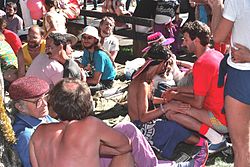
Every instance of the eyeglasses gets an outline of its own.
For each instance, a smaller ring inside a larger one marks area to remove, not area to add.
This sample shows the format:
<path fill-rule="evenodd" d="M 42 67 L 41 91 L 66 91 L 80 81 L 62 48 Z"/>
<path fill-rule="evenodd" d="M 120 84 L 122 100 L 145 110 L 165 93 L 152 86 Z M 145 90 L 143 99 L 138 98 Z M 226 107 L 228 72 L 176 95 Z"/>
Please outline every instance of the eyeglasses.
<path fill-rule="evenodd" d="M 47 103 L 48 97 L 49 94 L 46 94 L 36 100 L 35 101 L 24 99 L 23 101 L 29 102 L 35 104 L 36 106 L 36 108 L 40 108 L 43 104 L 43 101 L 46 101 Z"/>
<path fill-rule="evenodd" d="M 91 36 L 87 36 L 83 35 L 82 38 L 84 40 L 91 40 L 95 38 Z"/>

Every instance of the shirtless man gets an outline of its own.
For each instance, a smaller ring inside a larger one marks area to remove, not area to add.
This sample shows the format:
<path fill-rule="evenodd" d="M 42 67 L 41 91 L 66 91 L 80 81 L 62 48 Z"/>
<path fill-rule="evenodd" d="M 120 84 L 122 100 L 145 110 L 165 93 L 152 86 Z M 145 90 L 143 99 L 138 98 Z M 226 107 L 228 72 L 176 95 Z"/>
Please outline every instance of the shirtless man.
<path fill-rule="evenodd" d="M 202 146 L 200 153 L 200 158 L 194 158 L 194 164 L 197 166 L 204 166 L 207 158 L 207 143 L 203 138 L 199 138 L 193 135 L 192 136 L 192 132 L 184 128 L 175 122 L 159 118 L 162 116 L 167 115 L 170 110 L 178 111 L 180 112 L 188 110 L 190 107 L 189 105 L 179 102 L 174 101 L 169 103 L 164 104 L 164 100 L 159 98 L 154 97 L 154 93 L 152 89 L 153 82 L 152 81 L 155 75 L 159 74 L 166 71 L 170 66 L 169 58 L 173 55 L 170 50 L 160 44 L 154 44 L 150 49 L 145 56 L 149 58 L 145 63 L 138 71 L 134 73 L 132 77 L 132 81 L 129 87 L 128 94 L 128 112 L 131 120 L 141 131 L 147 139 L 152 146 L 158 151 L 159 151 L 161 156 L 165 158 L 170 158 L 177 144 L 184 141 L 198 146 Z M 152 105 L 157 103 L 161 105 L 157 109 Z"/>
<path fill-rule="evenodd" d="M 58 166 L 65 167 L 71 166 L 78 167 L 86 166 L 91 167 L 96 167 L 100 166 L 100 154 L 113 157 L 110 166 L 129 167 L 135 165 L 131 153 L 131 144 L 129 139 L 121 133 L 109 127 L 97 118 L 89 116 L 93 109 L 90 91 L 86 83 L 75 79 L 64 79 L 55 86 L 50 93 L 49 102 L 53 110 L 58 116 L 62 122 L 55 124 L 50 124 L 47 126 L 39 126 L 30 140 L 30 156 L 32 167 L 48 167 L 46 166 L 54 167 Z"/>
<path fill-rule="evenodd" d="M 27 43 L 24 44 L 18 52 L 17 54 L 18 60 L 18 76 L 19 78 L 24 76 L 25 74 L 25 66 L 29 66 L 32 62 L 33 59 L 38 55 L 42 53 L 43 55 L 45 52 L 46 41 L 43 38 L 43 32 L 41 28 L 40 29 L 37 25 L 33 25 L 28 31 L 27 39 Z"/>

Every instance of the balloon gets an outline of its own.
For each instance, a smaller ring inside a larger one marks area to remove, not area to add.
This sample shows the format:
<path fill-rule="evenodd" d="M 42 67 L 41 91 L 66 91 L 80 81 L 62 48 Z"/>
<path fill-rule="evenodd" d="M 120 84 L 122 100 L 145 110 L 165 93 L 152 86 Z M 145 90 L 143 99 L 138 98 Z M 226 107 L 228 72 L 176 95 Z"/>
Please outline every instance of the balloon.
<path fill-rule="evenodd" d="M 44 0 L 28 0 L 27 3 L 27 7 L 29 8 L 31 17 L 33 18 L 31 19 L 37 20 L 41 19 L 43 16 L 43 10 L 44 4 Z"/>

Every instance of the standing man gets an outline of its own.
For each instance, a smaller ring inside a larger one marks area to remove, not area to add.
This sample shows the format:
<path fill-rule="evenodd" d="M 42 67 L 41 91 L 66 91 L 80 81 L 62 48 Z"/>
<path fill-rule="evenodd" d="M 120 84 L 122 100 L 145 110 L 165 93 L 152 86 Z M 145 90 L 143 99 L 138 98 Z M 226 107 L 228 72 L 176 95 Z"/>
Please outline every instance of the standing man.
<path fill-rule="evenodd" d="M 232 142 L 234 154 L 234 166 L 239 167 L 245 167 L 250 166 L 250 106 L 250 86 L 249 81 L 250 77 L 250 24 L 249 20 L 250 14 L 250 1 L 248 0 L 236 1 L 238 0 L 225 0 L 225 4 L 223 14 L 218 13 L 214 13 L 214 18 L 223 17 L 220 21 L 214 34 L 214 38 L 215 42 L 222 42 L 226 40 L 227 36 L 231 36 L 229 56 L 225 61 L 227 65 L 227 76 L 225 88 L 225 110 L 226 116 L 228 123 L 229 134 Z M 216 5 L 218 0 L 213 1 L 209 0 L 209 3 Z"/>
<path fill-rule="evenodd" d="M 210 49 L 208 45 L 210 40 L 210 28 L 205 24 L 198 21 L 194 21 L 186 24 L 183 29 L 184 37 L 183 45 L 187 47 L 188 51 L 195 54 L 197 58 L 198 58 L 194 64 L 193 69 L 193 87 L 189 88 L 182 89 L 181 87 L 173 90 L 167 91 L 164 96 L 169 100 L 174 99 L 191 105 L 191 109 L 187 110 L 184 112 L 179 111 L 175 112 L 170 112 L 167 114 L 169 119 L 174 120 L 179 123 L 188 128 L 196 131 L 208 138 L 213 144 L 217 144 L 223 141 L 223 136 L 220 134 L 228 133 L 226 120 L 225 116 L 222 112 L 224 108 L 224 87 L 219 88 L 217 85 L 218 81 L 219 67 L 220 62 L 224 56 L 219 52 L 213 49 Z"/>
<path fill-rule="evenodd" d="M 84 48 L 84 53 L 83 57 L 82 62 L 84 69 L 88 71 L 90 74 L 92 76 L 87 78 L 87 82 L 91 89 L 92 93 L 98 90 L 104 89 L 111 88 L 113 84 L 113 80 L 115 79 L 116 73 L 114 66 L 110 57 L 108 53 L 104 51 L 100 43 L 100 38 L 98 34 L 98 30 L 94 27 L 92 26 L 88 26 L 84 28 L 83 32 L 80 36 L 82 44 Z"/>
<path fill-rule="evenodd" d="M 43 123 L 56 122 L 56 120 L 52 118 L 48 115 L 48 108 L 46 98 L 47 98 L 47 94 L 49 90 L 49 85 L 43 80 L 39 79 L 35 77 L 23 77 L 16 80 L 10 85 L 9 89 L 9 93 L 10 97 L 13 101 L 17 112 L 15 116 L 15 121 L 13 125 L 13 128 L 17 139 L 17 143 L 14 147 L 17 152 L 18 153 L 24 167 L 31 167 L 29 155 L 29 143 L 31 136 L 37 127 L 39 125 Z"/>
<path fill-rule="evenodd" d="M 39 26 L 35 25 L 33 25 L 33 26 L 29 28 L 27 38 L 27 43 L 23 44 L 17 55 L 18 59 L 18 67 L 19 65 L 18 72 L 18 77 L 23 77 L 25 74 L 26 70 L 26 66 L 30 66 L 32 62 L 32 60 L 36 58 L 39 54 L 45 54 L 46 42 L 43 38 L 43 31 Z"/>
<path fill-rule="evenodd" d="M 6 5 L 6 15 L 2 17 L 6 20 L 7 24 L 7 29 L 11 30 L 12 31 L 17 34 L 18 32 L 18 30 L 22 30 L 23 28 L 23 21 L 21 17 L 16 14 L 17 12 L 17 4 L 12 2 L 8 2 Z"/>

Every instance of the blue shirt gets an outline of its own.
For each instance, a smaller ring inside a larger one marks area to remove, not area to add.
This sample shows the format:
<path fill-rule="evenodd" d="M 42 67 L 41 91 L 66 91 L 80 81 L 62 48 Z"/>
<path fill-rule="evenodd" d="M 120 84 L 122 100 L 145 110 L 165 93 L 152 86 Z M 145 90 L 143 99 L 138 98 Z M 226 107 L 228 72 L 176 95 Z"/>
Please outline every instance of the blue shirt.
<path fill-rule="evenodd" d="M 116 75 L 116 72 L 112 62 L 110 58 L 104 51 L 100 50 L 95 51 L 91 56 L 90 52 L 88 50 L 84 49 L 84 55 L 83 53 L 82 63 L 84 66 L 85 67 L 89 64 L 93 65 L 94 67 L 94 71 L 96 72 L 100 72 L 102 73 L 101 80 L 114 80 Z"/>
<path fill-rule="evenodd" d="M 21 160 L 24 167 L 31 167 L 31 165 L 29 155 L 29 142 L 31 137 L 35 130 L 39 125 L 43 123 L 58 122 L 57 120 L 49 116 L 49 115 L 44 117 L 46 120 L 46 122 L 31 116 L 22 114 L 21 113 L 17 113 L 15 116 L 15 121 L 13 127 L 17 139 L 17 143 L 14 146 L 14 148 L 17 152 Z"/>

